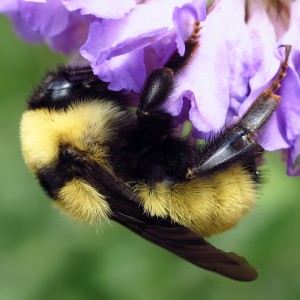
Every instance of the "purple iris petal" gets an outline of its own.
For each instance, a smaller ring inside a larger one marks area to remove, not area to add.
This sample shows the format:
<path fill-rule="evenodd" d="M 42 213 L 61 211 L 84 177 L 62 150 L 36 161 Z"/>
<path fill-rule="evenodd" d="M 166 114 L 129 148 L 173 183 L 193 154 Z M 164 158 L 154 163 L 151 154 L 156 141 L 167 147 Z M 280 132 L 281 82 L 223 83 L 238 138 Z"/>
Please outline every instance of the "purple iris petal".
<path fill-rule="evenodd" d="M 97 67 L 93 70 L 98 74 L 99 78 L 106 82 L 110 82 L 109 89 L 117 91 L 124 89 L 128 90 L 132 90 L 137 93 L 141 91 L 146 78 L 146 73 L 144 61 L 144 53 L 142 49 L 138 49 L 129 53 L 118 56 L 106 61 L 98 68 Z"/>
<path fill-rule="evenodd" d="M 168 60 L 170 57 L 177 49 L 175 41 L 175 37 L 173 34 L 173 36 L 162 39 L 156 42 L 151 44 L 144 48 L 144 52 L 146 69 L 148 74 L 155 69 L 162 67 Z"/>
<path fill-rule="evenodd" d="M 300 135 L 298 135 L 295 140 L 292 146 L 289 150 L 288 153 L 288 165 L 287 174 L 291 176 L 295 176 L 300 175 Z"/>
<path fill-rule="evenodd" d="M 76 13 L 69 14 L 69 21 L 67 26 L 64 31 L 59 34 L 52 37 L 49 41 L 50 46 L 53 50 L 63 52 L 67 54 L 71 53 L 79 49 L 80 47 L 85 41 L 87 37 L 89 25 L 90 25 L 88 17 L 82 17 Z"/>
<path fill-rule="evenodd" d="M 249 80 L 249 86 L 250 92 L 249 97 L 242 102 L 239 111 L 239 118 L 243 115 L 261 92 L 271 84 L 271 81 L 278 70 L 281 62 L 284 58 L 284 53 L 281 55 L 276 57 L 276 36 L 274 28 L 270 22 L 266 11 L 257 7 L 263 4 L 259 3 L 251 2 L 253 4 L 250 8 L 250 17 L 247 24 L 248 24 L 249 32 L 252 39 L 253 59 L 253 69 L 254 73 Z M 281 129 L 280 130 L 281 125 L 275 112 L 265 129 L 261 131 L 259 140 L 264 149 L 273 148 L 274 151 L 274 146 L 279 145 L 284 149 L 288 146 L 286 141 L 280 133 Z"/>
<path fill-rule="evenodd" d="M 44 36 L 49 37 L 54 36 L 60 33 L 67 27 L 69 18 L 69 13 L 66 8 L 62 5 L 61 0 L 52 0 L 45 3 L 40 1 L 38 2 L 20 1 L 20 7 L 21 15 L 23 19 L 29 26 L 32 30 L 38 32 Z"/>
<path fill-rule="evenodd" d="M 105 60 L 133 51 L 144 48 L 163 39 L 166 41 L 171 39 L 175 32 L 172 17 L 174 7 L 184 4 L 183 0 L 177 0 L 170 2 L 153 2 L 138 5 L 127 14 L 124 19 L 116 20 L 104 20 L 101 22 L 95 22 L 91 24 L 87 41 L 80 50 L 82 56 L 90 61 L 96 75 L 99 75 L 100 66 Z M 123 85 L 119 82 L 111 82 L 112 86 L 117 86 L 124 88 L 136 89 L 130 84 Z M 131 82 L 138 81 L 140 78 L 127 78 Z M 131 70 L 135 67 L 126 64 Z M 130 70 L 126 73 L 134 75 Z M 140 67 L 145 68 L 143 63 Z M 116 81 L 119 79 L 115 77 Z"/>
<path fill-rule="evenodd" d="M 124 19 L 118 20 L 104 20 L 101 22 L 95 22 L 91 25 L 88 39 L 81 49 L 81 54 L 87 59 L 93 63 L 99 65 L 105 60 L 117 55 L 121 55 L 136 49 L 144 47 L 156 41 L 169 34 L 170 35 L 173 28 L 171 19 L 166 13 L 167 8 L 171 9 L 173 7 L 165 7 L 165 10 L 159 10 L 159 6 L 156 4 L 145 4 L 138 6 L 129 13 Z"/>
<path fill-rule="evenodd" d="M 287 75 L 284 80 L 285 82 L 279 92 L 282 97 L 280 102 L 270 121 L 269 121 L 264 130 L 264 136 L 262 136 L 261 145 L 268 151 L 272 151 L 291 147 L 296 137 L 296 136 L 300 134 L 300 106 L 299 102 L 300 88 L 299 78 L 296 73 L 291 66 L 288 70 Z"/>
<path fill-rule="evenodd" d="M 189 114 L 190 119 L 198 131 L 204 132 L 217 131 L 225 122 L 232 98 L 243 99 L 247 92 L 247 85 L 249 77 L 251 74 L 252 58 L 251 51 L 251 42 L 244 19 L 244 5 L 233 0 L 221 2 L 219 6 L 209 15 L 203 24 L 203 28 L 200 32 L 200 46 L 194 56 L 191 63 L 182 71 L 178 77 L 178 85 L 167 107 L 172 114 L 177 115 L 180 110 L 183 96 L 191 101 L 191 108 Z M 232 10 L 233 1 L 236 9 Z"/>
<path fill-rule="evenodd" d="M 20 12 L 14 12 L 9 14 L 11 18 L 16 31 L 20 37 L 27 41 L 34 43 L 38 43 L 43 42 L 44 38 L 42 35 L 34 31 L 29 27 L 27 23 L 24 23 L 24 22 L 20 14 Z"/>
<path fill-rule="evenodd" d="M 99 1 L 91 0 L 86 0 L 82 1 L 76 0 L 62 0 L 62 2 L 69 11 L 80 10 L 81 15 L 91 14 L 99 18 L 112 19 L 116 19 L 123 18 L 125 14 L 129 12 L 136 4 L 136 0 L 103 0 Z"/>
<path fill-rule="evenodd" d="M 288 157 L 287 164 L 288 162 L 287 174 L 293 176 L 300 175 L 300 102 L 299 98 L 300 92 L 300 42 L 299 38 L 300 18 L 300 5 L 299 1 L 291 3 L 291 15 L 290 26 L 288 30 L 282 38 L 280 42 L 282 44 L 288 44 L 292 45 L 292 51 L 289 63 L 290 67 L 288 71 L 287 77 L 280 91 L 282 98 L 287 101 L 282 103 L 282 111 L 284 114 L 285 133 L 286 137 L 289 142 Z"/>
<path fill-rule="evenodd" d="M 300 72 L 300 46 L 298 29 L 300 24 L 299 17 L 295 16 L 291 16 L 291 24 L 289 29 L 278 44 L 287 44 L 292 45 L 292 52 L 289 61 L 289 67 L 287 71 L 287 76 L 283 79 L 281 88 L 276 93 L 282 97 L 278 107 L 264 129 L 262 131 L 260 137 L 260 143 L 266 151 L 271 151 L 293 147 L 295 140 L 300 133 L 300 103 L 299 99 L 300 91 L 300 82 L 299 78 Z M 262 90 L 270 85 L 272 77 L 277 73 L 280 63 L 284 59 L 285 55 L 284 47 L 279 48 L 276 55 L 271 52 L 269 48 L 273 41 L 268 39 L 273 32 L 273 40 L 275 33 L 270 29 L 261 39 L 259 44 L 264 46 L 264 53 L 261 65 L 256 75 L 250 81 L 250 85 L 253 91 L 248 99 L 242 105 L 243 110 L 247 104 L 248 100 L 252 101 Z M 289 169 L 292 167 L 289 162 Z"/>
<path fill-rule="evenodd" d="M 179 54 L 182 56 L 184 55 L 185 47 L 184 43 L 186 39 L 188 39 L 190 35 L 193 30 L 194 25 L 194 21 L 197 20 L 203 21 L 206 16 L 206 11 L 205 7 L 206 1 L 198 0 L 191 3 L 184 4 L 182 7 L 175 7 L 173 12 L 173 16 L 172 16 L 176 33 L 176 42 Z"/>
<path fill-rule="evenodd" d="M 1 0 L 0 5 L 0 12 L 4 13 L 8 13 L 17 11 L 19 6 L 19 0 Z"/>

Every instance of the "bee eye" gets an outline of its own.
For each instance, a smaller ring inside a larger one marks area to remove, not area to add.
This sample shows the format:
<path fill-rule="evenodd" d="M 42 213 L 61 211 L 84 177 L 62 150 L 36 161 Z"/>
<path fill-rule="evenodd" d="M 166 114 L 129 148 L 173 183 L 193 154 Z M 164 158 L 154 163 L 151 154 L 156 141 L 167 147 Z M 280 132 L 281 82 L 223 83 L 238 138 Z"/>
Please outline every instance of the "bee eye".
<path fill-rule="evenodd" d="M 70 82 L 65 79 L 58 79 L 51 83 L 48 87 L 46 93 L 49 93 L 55 91 L 59 91 L 64 89 L 68 89 L 73 85 Z"/>
<path fill-rule="evenodd" d="M 74 88 L 75 87 L 81 83 L 77 82 L 71 82 L 69 81 L 65 78 L 60 78 L 62 79 L 58 79 L 49 84 L 49 85 L 45 93 L 47 96 L 51 98 L 54 102 L 63 98 L 68 97 Z"/>

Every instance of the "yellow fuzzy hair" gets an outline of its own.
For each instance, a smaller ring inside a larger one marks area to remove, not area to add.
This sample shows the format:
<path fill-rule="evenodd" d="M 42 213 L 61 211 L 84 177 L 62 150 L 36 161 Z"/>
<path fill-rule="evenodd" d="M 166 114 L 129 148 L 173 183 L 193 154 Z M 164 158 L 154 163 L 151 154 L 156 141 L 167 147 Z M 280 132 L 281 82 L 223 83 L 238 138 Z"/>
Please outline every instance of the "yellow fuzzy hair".
<path fill-rule="evenodd" d="M 189 228 L 203 236 L 209 236 L 226 230 L 236 225 L 241 218 L 253 207 L 256 198 L 255 189 L 255 183 L 248 172 L 241 165 L 235 165 L 226 170 L 223 170 L 206 178 L 201 178 L 174 184 L 168 187 L 160 182 L 153 187 L 149 187 L 144 184 L 137 184 L 136 191 L 143 204 L 145 212 L 153 216 L 165 217 L 169 216 L 173 220 Z"/>
<path fill-rule="evenodd" d="M 248 172 L 240 164 L 214 174 L 207 178 L 201 178 L 170 185 L 162 182 L 150 187 L 143 183 L 137 183 L 135 191 L 140 198 L 146 213 L 163 218 L 169 217 L 174 221 L 187 227 L 201 235 L 206 236 L 226 230 L 234 226 L 252 207 L 256 197 L 255 192 L 255 183 Z M 61 144 L 84 152 L 88 158 L 95 161 L 111 172 L 107 157 L 110 150 L 107 146 L 107 141 L 114 137 L 115 133 L 111 121 L 122 125 L 122 119 L 127 114 L 109 102 L 97 101 L 86 103 L 77 103 L 65 110 L 57 110 L 45 108 L 30 110 L 24 113 L 21 123 L 21 142 L 24 158 L 32 172 L 36 174 L 44 168 L 51 167 L 57 163 Z M 58 193 L 57 204 L 76 219 L 94 222 L 109 215 L 109 206 L 104 197 L 93 188 L 82 180 L 74 179 L 65 184 Z"/>
<path fill-rule="evenodd" d="M 67 213 L 75 219 L 91 223 L 95 223 L 103 219 L 107 219 L 110 213 L 110 209 L 109 205 L 106 201 L 104 196 L 100 194 L 91 186 L 86 183 L 82 180 L 77 179 L 73 179 L 64 185 L 60 190 L 56 199 L 55 203 Z"/>
<path fill-rule="evenodd" d="M 114 132 L 108 124 L 114 120 L 120 121 L 126 113 L 110 103 L 101 101 L 95 101 L 87 103 L 78 103 L 71 106 L 66 110 L 57 110 L 44 108 L 26 111 L 23 115 L 21 122 L 21 145 L 23 154 L 25 161 L 29 167 L 34 173 L 43 168 L 53 165 L 57 161 L 59 152 L 60 145 L 68 145 L 86 153 L 90 159 L 97 161 L 103 167 L 108 169 L 106 156 L 108 155 L 109 151 L 105 143 L 113 137 Z"/>

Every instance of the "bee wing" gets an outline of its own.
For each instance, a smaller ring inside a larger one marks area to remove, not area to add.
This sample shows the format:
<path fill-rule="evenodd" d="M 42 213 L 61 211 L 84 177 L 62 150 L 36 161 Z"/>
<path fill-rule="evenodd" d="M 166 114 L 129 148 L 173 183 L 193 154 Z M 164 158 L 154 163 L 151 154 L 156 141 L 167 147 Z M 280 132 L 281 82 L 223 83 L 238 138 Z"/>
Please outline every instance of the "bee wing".
<path fill-rule="evenodd" d="M 256 279 L 258 275 L 257 271 L 243 258 L 233 253 L 227 253 L 214 247 L 204 239 L 188 229 L 168 219 L 164 219 L 156 217 L 152 217 L 144 213 L 137 196 L 128 186 L 97 164 L 88 162 L 89 165 L 85 164 L 84 173 L 84 179 L 86 180 L 99 191 L 109 195 L 108 201 L 112 211 L 111 219 L 121 224 L 149 241 L 158 245 L 164 248 L 197 266 L 220 274 L 233 279 L 241 281 L 250 281 Z"/>
<path fill-rule="evenodd" d="M 140 219 L 132 218 L 129 210 L 129 216 L 117 213 L 113 217 L 113 219 L 149 241 L 150 241 L 164 248 L 197 266 L 220 274 L 233 279 L 241 281 L 251 281 L 256 279 L 258 275 L 257 271 L 242 257 L 239 256 L 234 253 L 227 253 L 214 247 L 204 239 L 188 229 L 177 224 L 173 224 L 167 221 L 163 222 L 155 218 L 156 221 L 160 221 L 160 224 L 149 224 L 142 214 Z"/>

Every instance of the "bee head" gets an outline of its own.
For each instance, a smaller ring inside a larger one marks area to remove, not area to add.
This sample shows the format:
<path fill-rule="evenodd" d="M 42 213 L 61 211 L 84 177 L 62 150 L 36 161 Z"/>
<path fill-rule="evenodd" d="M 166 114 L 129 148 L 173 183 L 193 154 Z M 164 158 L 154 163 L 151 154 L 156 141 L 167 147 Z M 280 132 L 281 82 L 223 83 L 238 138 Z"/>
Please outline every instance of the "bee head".
<path fill-rule="evenodd" d="M 60 68 L 55 72 L 48 72 L 40 84 L 35 90 L 28 102 L 28 108 L 31 109 L 45 108 L 64 109 L 70 106 L 75 101 L 83 100 L 87 101 L 95 98 L 105 91 L 107 87 L 105 83 L 99 80 L 98 77 L 93 74 L 90 68 L 85 69 L 71 68 Z M 96 85 L 98 89 L 94 89 Z"/>

